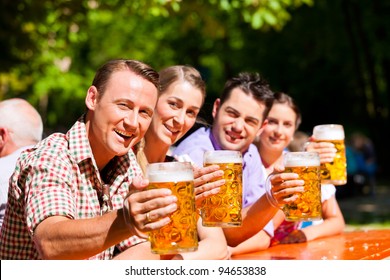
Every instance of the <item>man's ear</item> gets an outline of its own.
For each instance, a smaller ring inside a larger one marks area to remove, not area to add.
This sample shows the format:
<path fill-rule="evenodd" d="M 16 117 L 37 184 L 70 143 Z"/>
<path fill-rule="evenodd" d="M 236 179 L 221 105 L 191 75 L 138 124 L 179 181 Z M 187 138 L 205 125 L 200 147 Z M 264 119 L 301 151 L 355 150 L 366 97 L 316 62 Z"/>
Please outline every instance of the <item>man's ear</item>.
<path fill-rule="evenodd" d="M 94 110 L 96 106 L 98 98 L 98 94 L 99 94 L 96 87 L 94 86 L 90 86 L 87 92 L 87 95 L 85 99 L 85 103 L 88 109 L 90 110 Z"/>
<path fill-rule="evenodd" d="M 2 149 L 6 144 L 7 143 L 10 136 L 9 137 L 9 132 L 6 128 L 2 127 L 0 127 L 0 150 L 2 150 Z"/>
<path fill-rule="evenodd" d="M 214 101 L 212 113 L 213 118 L 215 118 L 220 107 L 220 99 L 218 98 Z"/>

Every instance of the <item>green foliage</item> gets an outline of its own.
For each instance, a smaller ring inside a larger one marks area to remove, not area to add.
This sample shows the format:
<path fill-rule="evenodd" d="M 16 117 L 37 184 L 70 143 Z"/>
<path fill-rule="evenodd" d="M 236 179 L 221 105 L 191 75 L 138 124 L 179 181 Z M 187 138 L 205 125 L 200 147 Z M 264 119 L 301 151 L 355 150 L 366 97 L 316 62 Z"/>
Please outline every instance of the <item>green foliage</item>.
<path fill-rule="evenodd" d="M 96 69 L 108 59 L 117 58 L 130 58 L 145 61 L 158 70 L 166 66 L 176 64 L 189 64 L 198 68 L 206 79 L 208 96 L 205 108 L 206 113 L 220 91 L 226 79 L 240 71 L 258 71 L 268 79 L 275 90 L 282 90 L 294 96 L 302 109 L 304 117 L 301 129 L 309 131 L 316 122 L 337 122 L 345 124 L 348 133 L 354 130 L 363 130 L 376 141 L 384 157 L 388 152 L 380 134 L 373 128 L 377 126 L 388 127 L 389 109 L 390 60 L 389 47 L 389 22 L 387 18 L 390 6 L 386 1 L 369 1 L 347 0 L 338 1 L 310 0 L 142 0 L 135 1 L 115 0 L 39 0 L 0 1 L 0 100 L 15 96 L 26 98 L 38 108 L 45 121 L 45 127 L 50 130 L 66 128 L 84 111 L 84 97 Z"/>
<path fill-rule="evenodd" d="M 142 60 L 158 68 L 177 63 L 186 63 L 212 70 L 215 75 L 220 77 L 211 88 L 219 88 L 224 69 L 222 60 L 226 58 L 223 45 L 228 41 L 230 47 L 241 50 L 243 42 L 235 25 L 241 24 L 242 19 L 256 29 L 273 27 L 279 29 L 290 18 L 287 9 L 297 7 L 306 2 L 311 5 L 311 1 L 227 1 L 186 1 L 170 0 L 126 1 L 119 0 L 97 1 L 60 0 L 56 1 L 45 0 L 37 1 L 26 0 L 22 1 L 3 1 L 0 14 L 2 26 L 8 27 L 1 32 L 0 41 L 5 47 L 0 63 L 1 86 L 0 99 L 23 95 L 34 102 L 45 117 L 47 127 L 55 127 L 62 123 L 67 123 L 67 118 L 76 118 L 69 114 L 66 104 L 71 100 L 82 102 L 86 89 L 90 83 L 94 70 L 108 59 L 122 57 L 129 57 Z M 232 40 L 229 39 L 229 33 L 233 34 Z"/>

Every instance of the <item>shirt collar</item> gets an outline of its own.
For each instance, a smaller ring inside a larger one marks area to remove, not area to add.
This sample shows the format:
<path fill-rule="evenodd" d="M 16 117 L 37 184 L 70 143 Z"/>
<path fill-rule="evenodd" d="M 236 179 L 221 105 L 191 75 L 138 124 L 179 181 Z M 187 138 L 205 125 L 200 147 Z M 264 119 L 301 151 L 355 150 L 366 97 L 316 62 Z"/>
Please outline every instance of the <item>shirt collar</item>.
<path fill-rule="evenodd" d="M 79 163 L 87 159 L 94 159 L 93 155 L 87 135 L 85 120 L 85 114 L 83 114 L 66 134 L 69 142 L 69 150 L 73 158 Z"/>
<path fill-rule="evenodd" d="M 85 120 L 85 114 L 83 114 L 76 122 L 73 126 L 67 133 L 67 138 L 69 142 L 69 149 L 70 153 L 77 163 L 80 163 L 85 160 L 90 159 L 93 163 L 96 170 L 98 170 L 92 151 L 89 140 L 87 134 Z M 122 172 L 127 173 L 123 170 L 128 170 L 131 164 L 131 158 L 135 159 L 135 156 L 131 148 L 127 154 L 119 157 L 115 157 L 109 164 L 113 167 L 111 172 L 116 174 Z"/>
<path fill-rule="evenodd" d="M 209 128 L 209 137 L 212 144 L 215 150 L 222 150 L 222 149 L 215 138 L 212 132 L 212 128 Z"/>

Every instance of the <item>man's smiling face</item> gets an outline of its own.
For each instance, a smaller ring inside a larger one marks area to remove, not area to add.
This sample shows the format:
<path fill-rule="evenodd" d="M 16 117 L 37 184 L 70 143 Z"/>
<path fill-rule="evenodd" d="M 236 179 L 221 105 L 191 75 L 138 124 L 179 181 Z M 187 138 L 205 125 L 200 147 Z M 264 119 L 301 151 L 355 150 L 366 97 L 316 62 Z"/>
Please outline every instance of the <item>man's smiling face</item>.
<path fill-rule="evenodd" d="M 212 131 L 216 140 L 222 149 L 245 152 L 258 134 L 263 122 L 263 113 L 265 108 L 264 104 L 254 99 L 253 96 L 246 94 L 239 88 L 233 89 L 229 98 L 221 105 L 218 98 L 214 104 L 213 113 L 214 121 Z"/>

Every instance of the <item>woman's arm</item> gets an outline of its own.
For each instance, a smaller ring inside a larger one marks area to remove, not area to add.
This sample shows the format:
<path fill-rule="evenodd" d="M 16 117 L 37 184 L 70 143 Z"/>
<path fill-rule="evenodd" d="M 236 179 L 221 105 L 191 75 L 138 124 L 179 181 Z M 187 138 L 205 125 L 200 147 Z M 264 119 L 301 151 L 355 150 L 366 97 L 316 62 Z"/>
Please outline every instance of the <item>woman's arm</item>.
<path fill-rule="evenodd" d="M 345 227 L 345 222 L 343 216 L 336 199 L 334 195 L 326 201 L 324 201 L 322 209 L 323 213 L 323 223 L 317 225 L 313 225 L 302 229 L 308 241 L 316 239 L 322 237 L 334 235 L 342 233 Z"/>
<path fill-rule="evenodd" d="M 228 252 L 226 240 L 223 232 L 221 227 L 206 227 L 202 226 L 202 220 L 199 218 L 197 223 L 199 242 L 197 251 L 179 254 L 173 257 L 173 259 L 182 259 L 187 260 L 194 259 L 203 260 L 210 259 L 208 260 L 228 259 Z"/>
<path fill-rule="evenodd" d="M 270 237 L 264 230 L 262 230 L 253 236 L 234 247 L 229 247 L 229 249 L 231 256 L 241 254 L 249 253 L 251 252 L 264 250 L 268 248 L 269 247 L 271 238 Z"/>

